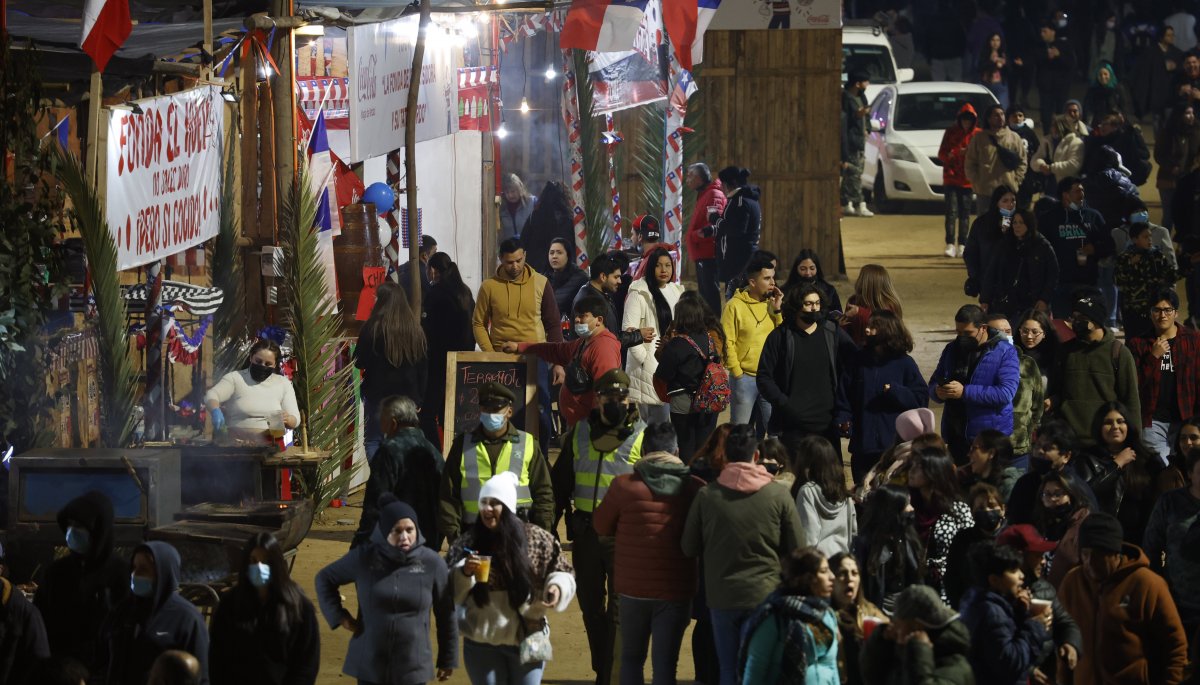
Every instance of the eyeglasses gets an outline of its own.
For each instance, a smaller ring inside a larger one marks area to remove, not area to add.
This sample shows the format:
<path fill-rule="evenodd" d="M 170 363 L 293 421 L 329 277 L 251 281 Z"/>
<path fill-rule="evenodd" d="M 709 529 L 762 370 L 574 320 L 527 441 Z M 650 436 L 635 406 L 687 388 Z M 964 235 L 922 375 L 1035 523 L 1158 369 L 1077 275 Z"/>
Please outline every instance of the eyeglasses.
<path fill-rule="evenodd" d="M 1020 336 L 1024 338 L 1036 338 L 1041 337 L 1045 334 L 1042 330 L 1038 329 L 1021 328 L 1019 331 Z"/>
<path fill-rule="evenodd" d="M 1040 497 L 1044 500 L 1060 500 L 1069 498 L 1069 494 L 1064 491 L 1043 491 Z"/>
<path fill-rule="evenodd" d="M 1151 308 L 1151 313 L 1156 316 L 1168 316 L 1176 312 L 1177 309 L 1173 307 L 1167 307 L 1163 308 L 1157 307 Z"/>
<path fill-rule="evenodd" d="M 802 302 L 802 306 L 806 309 L 818 309 L 821 307 L 821 303 L 818 299 L 818 301 L 806 301 Z"/>

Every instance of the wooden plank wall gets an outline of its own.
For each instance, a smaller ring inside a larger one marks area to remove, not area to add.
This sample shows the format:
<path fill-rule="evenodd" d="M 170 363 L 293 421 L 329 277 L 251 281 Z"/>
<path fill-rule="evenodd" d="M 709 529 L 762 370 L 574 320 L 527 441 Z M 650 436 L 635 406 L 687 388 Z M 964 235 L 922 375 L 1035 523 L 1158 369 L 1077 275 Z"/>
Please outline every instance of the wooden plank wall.
<path fill-rule="evenodd" d="M 700 96 L 705 98 L 706 126 L 706 157 L 713 170 L 735 163 L 752 171 L 751 182 L 762 188 L 763 226 L 763 247 L 779 254 L 789 266 L 792 256 L 803 247 L 817 250 L 828 274 L 836 273 L 840 237 L 838 189 L 839 185 L 839 128 L 841 32 L 837 30 L 767 30 L 761 31 L 708 31 L 705 35 L 704 61 L 699 80 Z"/>

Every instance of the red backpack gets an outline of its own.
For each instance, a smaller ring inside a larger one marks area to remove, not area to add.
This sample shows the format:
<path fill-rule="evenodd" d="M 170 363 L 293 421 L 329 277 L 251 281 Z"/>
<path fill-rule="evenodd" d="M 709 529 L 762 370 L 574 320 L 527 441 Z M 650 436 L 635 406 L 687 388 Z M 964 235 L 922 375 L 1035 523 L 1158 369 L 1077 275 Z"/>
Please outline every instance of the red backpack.
<path fill-rule="evenodd" d="M 707 363 L 700 379 L 700 383 L 693 396 L 691 408 L 694 413 L 720 413 L 728 407 L 731 395 L 730 378 L 727 369 L 721 364 L 720 359 L 715 350 L 713 340 L 709 338 L 710 353 L 705 354 L 690 336 L 683 336 L 695 350 Z"/>

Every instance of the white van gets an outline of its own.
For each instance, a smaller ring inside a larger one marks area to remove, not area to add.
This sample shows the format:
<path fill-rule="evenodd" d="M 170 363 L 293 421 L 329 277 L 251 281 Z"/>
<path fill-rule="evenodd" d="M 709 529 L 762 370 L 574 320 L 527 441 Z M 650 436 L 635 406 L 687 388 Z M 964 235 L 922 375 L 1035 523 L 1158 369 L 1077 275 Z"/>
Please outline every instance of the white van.
<path fill-rule="evenodd" d="M 876 25 L 863 26 L 855 25 L 847 25 L 842 28 L 842 68 L 841 79 L 844 86 L 848 76 L 848 71 L 852 69 L 863 69 L 870 75 L 870 83 L 865 94 L 868 103 L 872 102 L 885 85 L 893 85 L 914 80 L 913 68 L 897 69 L 891 45 L 884 29 Z"/>

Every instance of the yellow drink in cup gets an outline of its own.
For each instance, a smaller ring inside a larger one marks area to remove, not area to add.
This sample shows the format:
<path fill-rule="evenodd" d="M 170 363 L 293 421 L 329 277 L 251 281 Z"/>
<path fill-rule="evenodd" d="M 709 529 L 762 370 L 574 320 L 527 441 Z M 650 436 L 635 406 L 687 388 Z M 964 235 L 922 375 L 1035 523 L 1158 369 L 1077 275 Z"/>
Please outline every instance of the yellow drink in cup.
<path fill-rule="evenodd" d="M 479 556 L 479 562 L 475 572 L 476 581 L 480 583 L 487 583 L 490 577 L 491 556 Z"/>

